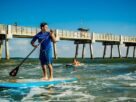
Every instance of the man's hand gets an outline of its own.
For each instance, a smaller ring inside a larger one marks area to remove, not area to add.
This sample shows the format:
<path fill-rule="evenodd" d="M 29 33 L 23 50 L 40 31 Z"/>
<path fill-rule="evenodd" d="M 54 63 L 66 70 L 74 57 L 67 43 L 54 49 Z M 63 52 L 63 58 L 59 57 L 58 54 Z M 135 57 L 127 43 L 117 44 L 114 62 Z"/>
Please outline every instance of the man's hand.
<path fill-rule="evenodd" d="M 54 32 L 51 28 L 50 32 L 50 36 L 54 36 Z"/>
<path fill-rule="evenodd" d="M 52 39 L 53 42 L 56 42 L 56 38 L 55 37 L 54 32 L 51 28 L 50 33 L 50 35 Z"/>
<path fill-rule="evenodd" d="M 33 43 L 30 44 L 35 48 L 39 47 L 37 46 L 39 45 L 36 45 Z"/>
<path fill-rule="evenodd" d="M 37 45 L 33 45 L 33 47 L 37 48 L 39 46 Z"/>

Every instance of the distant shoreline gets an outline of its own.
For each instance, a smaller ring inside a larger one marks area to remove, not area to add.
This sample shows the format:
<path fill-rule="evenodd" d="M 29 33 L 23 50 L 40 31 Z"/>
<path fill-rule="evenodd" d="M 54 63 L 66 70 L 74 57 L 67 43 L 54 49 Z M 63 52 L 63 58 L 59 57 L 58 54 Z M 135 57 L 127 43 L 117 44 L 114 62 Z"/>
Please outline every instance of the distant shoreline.
<path fill-rule="evenodd" d="M 78 58 L 76 59 L 82 63 L 86 63 L 88 64 L 99 63 L 105 64 L 112 63 L 129 63 L 136 64 L 136 58 L 119 58 L 115 57 L 111 59 L 109 58 L 104 58 L 106 59 L 100 58 L 96 58 L 92 59 L 88 58 L 82 59 L 83 58 Z M 73 59 L 74 58 L 59 58 L 57 59 L 53 59 L 53 63 L 66 63 L 64 64 L 68 63 L 72 63 Z M 13 58 L 9 59 L 11 60 L 7 60 L 3 58 L 2 59 L 1 61 L 0 59 L 0 63 L 6 62 L 6 63 L 10 62 L 8 63 L 13 62 L 14 62 L 14 61 L 18 63 L 22 61 L 24 58 L 15 57 Z M 25 63 L 31 63 L 29 62 L 34 63 L 38 63 L 39 61 L 39 59 L 37 58 L 28 58 Z"/>

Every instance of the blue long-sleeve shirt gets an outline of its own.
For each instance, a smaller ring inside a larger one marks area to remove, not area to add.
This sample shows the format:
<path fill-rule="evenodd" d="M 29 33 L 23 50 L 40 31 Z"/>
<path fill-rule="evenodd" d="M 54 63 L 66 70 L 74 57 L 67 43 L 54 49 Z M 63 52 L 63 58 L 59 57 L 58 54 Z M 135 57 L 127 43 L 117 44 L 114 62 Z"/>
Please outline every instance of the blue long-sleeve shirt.
<path fill-rule="evenodd" d="M 50 48 L 52 48 L 51 43 L 51 41 L 50 32 L 46 32 L 42 33 L 44 32 L 40 32 L 36 34 L 31 41 L 31 43 L 34 43 L 37 39 L 39 43 L 44 39 L 45 39 L 41 44 L 40 50 L 42 50 L 40 51 L 46 50 Z"/>

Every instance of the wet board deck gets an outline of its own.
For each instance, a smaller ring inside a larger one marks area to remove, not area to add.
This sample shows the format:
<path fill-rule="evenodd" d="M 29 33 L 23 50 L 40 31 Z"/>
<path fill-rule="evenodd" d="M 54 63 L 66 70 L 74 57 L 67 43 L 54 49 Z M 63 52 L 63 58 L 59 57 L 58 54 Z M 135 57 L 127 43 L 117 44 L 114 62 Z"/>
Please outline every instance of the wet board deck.
<path fill-rule="evenodd" d="M 38 87 L 47 86 L 59 84 L 64 83 L 68 83 L 72 82 L 77 81 L 77 78 L 68 78 L 66 79 L 55 79 L 51 81 L 47 81 L 39 79 L 23 79 L 9 80 L 0 80 L 0 87 L 9 88 L 23 88 Z"/>

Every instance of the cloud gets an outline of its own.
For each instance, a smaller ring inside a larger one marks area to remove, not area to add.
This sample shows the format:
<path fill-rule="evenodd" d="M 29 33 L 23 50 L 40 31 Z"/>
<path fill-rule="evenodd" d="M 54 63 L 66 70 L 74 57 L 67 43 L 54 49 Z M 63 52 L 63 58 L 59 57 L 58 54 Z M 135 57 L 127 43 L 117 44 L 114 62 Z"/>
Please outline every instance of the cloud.
<path fill-rule="evenodd" d="M 14 51 L 16 50 L 23 51 L 21 50 L 26 51 L 26 48 L 27 50 L 30 46 L 30 42 L 29 39 L 12 39 L 9 43 L 9 45 L 10 51 Z"/>
<path fill-rule="evenodd" d="M 10 42 L 12 44 L 18 45 L 21 46 L 28 45 L 29 44 L 30 46 L 30 39 L 27 39 L 23 38 L 25 39 L 21 38 L 13 38 L 15 39 L 11 39 Z"/>
<path fill-rule="evenodd" d="M 61 48 L 61 49 L 65 51 L 69 51 L 74 47 L 66 45 L 62 45 Z"/>

